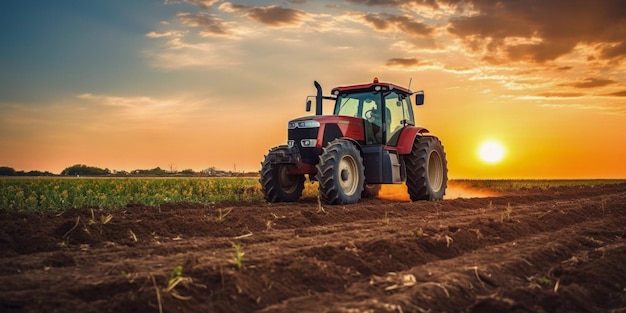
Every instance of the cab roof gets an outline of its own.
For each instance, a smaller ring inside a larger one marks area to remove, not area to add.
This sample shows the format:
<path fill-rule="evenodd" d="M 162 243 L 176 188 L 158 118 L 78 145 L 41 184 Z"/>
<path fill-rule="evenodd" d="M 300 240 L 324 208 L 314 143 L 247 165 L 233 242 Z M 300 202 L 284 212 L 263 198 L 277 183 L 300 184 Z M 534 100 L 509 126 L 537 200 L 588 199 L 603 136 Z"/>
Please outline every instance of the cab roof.
<path fill-rule="evenodd" d="M 332 89 L 331 94 L 333 95 L 337 95 L 340 93 L 349 93 L 370 90 L 384 90 L 388 91 L 395 90 L 407 94 L 413 94 L 409 89 L 396 85 L 392 83 L 383 82 L 379 82 L 378 78 L 376 76 L 372 83 L 360 84 L 356 85 L 344 86 L 339 86 Z"/>

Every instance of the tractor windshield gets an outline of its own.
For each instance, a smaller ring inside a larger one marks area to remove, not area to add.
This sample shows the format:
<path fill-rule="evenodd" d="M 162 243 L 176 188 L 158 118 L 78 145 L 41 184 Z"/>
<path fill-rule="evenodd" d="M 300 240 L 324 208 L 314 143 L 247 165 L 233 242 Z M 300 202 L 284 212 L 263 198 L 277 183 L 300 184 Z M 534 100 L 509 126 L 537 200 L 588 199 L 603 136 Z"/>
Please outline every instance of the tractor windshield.
<path fill-rule="evenodd" d="M 337 97 L 337 101 L 335 107 L 334 114 L 337 115 L 354 116 L 352 117 L 366 118 L 366 112 L 378 109 L 380 100 L 380 93 L 368 92 L 362 92 L 360 93 L 342 94 Z"/>

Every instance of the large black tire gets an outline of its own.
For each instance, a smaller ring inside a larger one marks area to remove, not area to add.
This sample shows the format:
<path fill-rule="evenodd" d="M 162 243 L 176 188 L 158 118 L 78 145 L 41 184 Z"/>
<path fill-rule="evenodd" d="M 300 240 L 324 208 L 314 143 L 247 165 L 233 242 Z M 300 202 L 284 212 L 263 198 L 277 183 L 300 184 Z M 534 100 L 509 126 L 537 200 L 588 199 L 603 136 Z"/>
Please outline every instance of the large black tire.
<path fill-rule="evenodd" d="M 362 194 L 361 193 L 361 198 L 373 198 L 377 197 L 381 189 L 381 185 L 379 184 L 366 184 L 368 183 L 364 184 L 364 188 Z"/>
<path fill-rule="evenodd" d="M 287 173 L 290 165 L 273 163 L 269 161 L 268 155 L 266 155 L 261 168 L 259 181 L 261 185 L 265 200 L 269 202 L 292 202 L 296 201 L 301 197 L 304 186 L 305 178 L 303 174 L 292 175 Z M 270 155 L 274 149 L 273 149 L 269 151 Z"/>
<path fill-rule="evenodd" d="M 316 178 L 319 184 L 320 199 L 327 204 L 339 205 L 356 203 L 360 199 L 364 186 L 364 170 L 363 159 L 359 150 L 354 143 L 348 140 L 340 139 L 336 139 L 328 144 L 323 150 L 317 168 Z"/>
<path fill-rule="evenodd" d="M 405 160 L 407 177 L 406 184 L 411 201 L 426 200 L 442 200 L 447 186 L 447 165 L 446 156 L 442 145 L 439 139 L 433 136 L 427 136 L 425 137 L 417 137 L 414 142 L 411 153 L 405 156 Z"/>

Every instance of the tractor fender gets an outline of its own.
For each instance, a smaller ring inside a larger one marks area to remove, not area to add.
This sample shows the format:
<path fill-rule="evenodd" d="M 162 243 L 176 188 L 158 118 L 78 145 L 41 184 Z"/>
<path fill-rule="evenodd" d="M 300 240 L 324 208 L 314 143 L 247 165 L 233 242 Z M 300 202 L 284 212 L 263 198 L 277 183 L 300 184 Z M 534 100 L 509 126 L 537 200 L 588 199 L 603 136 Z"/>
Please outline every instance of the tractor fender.
<path fill-rule="evenodd" d="M 362 148 L 360 143 L 356 140 L 352 138 L 346 137 L 340 137 L 336 139 L 340 139 L 345 140 L 352 142 L 357 148 L 361 153 L 362 155 L 363 153 Z"/>
<path fill-rule="evenodd" d="M 427 133 L 429 133 L 428 129 L 422 127 L 410 126 L 406 126 L 402 131 L 399 137 L 398 142 L 396 146 L 398 154 L 403 155 L 408 154 L 411 152 L 416 136 L 422 136 Z"/>

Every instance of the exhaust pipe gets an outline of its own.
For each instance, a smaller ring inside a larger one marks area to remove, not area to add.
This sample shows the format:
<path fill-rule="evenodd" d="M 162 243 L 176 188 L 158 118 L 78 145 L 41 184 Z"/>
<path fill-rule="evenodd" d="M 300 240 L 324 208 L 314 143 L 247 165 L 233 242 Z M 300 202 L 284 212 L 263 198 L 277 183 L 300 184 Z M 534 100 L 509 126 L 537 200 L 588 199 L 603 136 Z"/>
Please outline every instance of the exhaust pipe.
<path fill-rule="evenodd" d="M 317 91 L 316 98 L 316 115 L 322 115 L 322 98 L 323 100 L 322 88 L 320 84 L 316 81 L 314 81 L 314 85 Z"/>

